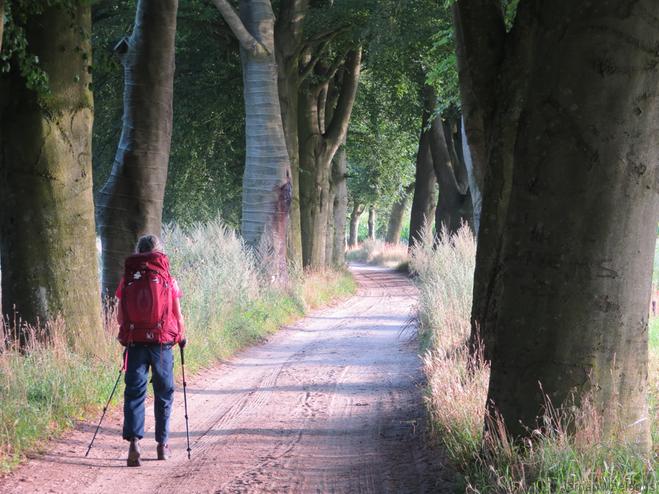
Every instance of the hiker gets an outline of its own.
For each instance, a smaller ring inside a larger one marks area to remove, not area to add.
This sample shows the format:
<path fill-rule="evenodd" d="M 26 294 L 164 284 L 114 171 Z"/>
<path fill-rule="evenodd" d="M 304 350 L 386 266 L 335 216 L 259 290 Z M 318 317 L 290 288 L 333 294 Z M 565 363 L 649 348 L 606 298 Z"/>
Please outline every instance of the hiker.
<path fill-rule="evenodd" d="M 145 401 L 149 368 L 151 368 L 154 394 L 155 435 L 157 443 L 157 460 L 167 460 L 171 455 L 168 443 L 169 421 L 173 400 L 174 389 L 173 366 L 173 346 L 178 343 L 182 349 L 186 344 L 184 323 L 179 300 L 182 295 L 175 278 L 169 273 L 169 262 L 159 238 L 153 234 L 139 237 L 134 254 L 126 258 L 124 275 L 115 294 L 118 301 L 117 317 L 120 328 L 118 339 L 127 349 L 125 379 L 123 438 L 130 442 L 127 463 L 129 467 L 141 466 L 141 449 L 139 443 L 144 434 Z"/>

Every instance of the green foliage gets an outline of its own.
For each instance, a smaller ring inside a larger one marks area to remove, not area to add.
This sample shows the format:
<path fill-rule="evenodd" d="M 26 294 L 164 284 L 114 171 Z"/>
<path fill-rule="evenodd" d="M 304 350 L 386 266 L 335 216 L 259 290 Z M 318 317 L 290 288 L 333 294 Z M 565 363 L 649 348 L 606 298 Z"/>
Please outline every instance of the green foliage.
<path fill-rule="evenodd" d="M 366 71 L 362 76 L 360 88 L 354 108 L 347 144 L 348 168 L 348 185 L 352 199 L 367 204 L 377 204 L 385 210 L 399 197 L 403 190 L 414 178 L 416 149 L 418 137 L 416 128 L 404 127 L 394 114 L 396 106 L 390 93 L 384 92 L 378 81 L 374 81 L 372 75 Z"/>
<path fill-rule="evenodd" d="M 29 19 L 43 14 L 49 8 L 53 7 L 70 8 L 76 3 L 72 0 L 7 0 L 5 4 L 4 20 L 5 24 L 4 28 L 2 48 L 0 52 L 0 73 L 9 73 L 14 65 L 23 78 L 27 87 L 43 97 L 49 94 L 49 83 L 47 75 L 40 65 L 38 57 L 30 52 L 27 30 Z"/>

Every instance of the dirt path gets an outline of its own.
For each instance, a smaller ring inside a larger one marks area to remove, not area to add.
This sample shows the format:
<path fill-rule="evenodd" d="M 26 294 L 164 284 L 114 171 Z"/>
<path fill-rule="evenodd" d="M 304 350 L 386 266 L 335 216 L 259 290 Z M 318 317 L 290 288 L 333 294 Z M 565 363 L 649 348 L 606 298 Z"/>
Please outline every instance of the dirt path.
<path fill-rule="evenodd" d="M 53 445 L 49 452 L 34 459 L 0 482 L 0 492 L 23 493 L 186 493 L 279 492 L 322 493 L 449 492 L 450 483 L 444 479 L 440 453 L 424 446 L 425 421 L 420 386 L 423 378 L 410 318 L 417 293 L 404 276 L 379 268 L 360 266 L 353 269 L 360 286 L 358 295 L 335 307 L 316 312 L 272 337 L 267 343 L 248 349 L 227 363 L 197 377 L 187 385 L 193 460 L 186 459 L 182 394 L 178 392 L 171 422 L 173 458 L 168 462 L 156 462 L 152 420 L 147 419 L 147 434 L 141 444 L 146 460 L 139 469 L 125 467 L 127 444 L 121 440 L 121 413 L 117 410 L 107 417 L 88 460 L 83 457 L 94 425 L 84 424 Z"/>

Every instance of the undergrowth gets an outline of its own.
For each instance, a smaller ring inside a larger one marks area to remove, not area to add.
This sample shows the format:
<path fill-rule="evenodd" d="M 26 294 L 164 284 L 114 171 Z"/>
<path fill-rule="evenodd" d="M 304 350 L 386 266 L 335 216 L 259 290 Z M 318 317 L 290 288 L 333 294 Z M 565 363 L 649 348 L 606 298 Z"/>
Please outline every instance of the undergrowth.
<path fill-rule="evenodd" d="M 183 230 L 177 227 L 170 228 L 162 236 L 170 259 L 172 272 L 183 292 L 182 307 L 187 327 L 186 370 L 191 374 L 230 356 L 240 349 L 263 339 L 283 325 L 301 316 L 308 310 L 353 293 L 357 287 L 347 271 L 324 271 L 292 274 L 287 288 L 271 286 L 259 270 L 259 263 L 234 233 L 217 221 Z M 32 328 L 28 346 L 19 350 L 6 333 L 13 324 L 0 325 L 0 472 L 11 470 L 27 453 L 41 450 L 47 439 L 57 435 L 83 418 L 94 419 L 110 393 L 121 364 L 121 346 L 114 340 L 119 328 L 110 316 L 103 334 L 99 335 L 96 356 L 84 356 L 70 349 L 66 343 L 64 321 L 56 321 L 41 329 Z M 115 402 L 121 402 L 123 383 L 116 395 Z M 177 363 L 175 372 L 181 371 Z"/>
<path fill-rule="evenodd" d="M 536 431 L 532 440 L 522 448 L 513 444 L 500 420 L 490 420 L 488 434 L 484 436 L 485 408 L 490 369 L 479 356 L 471 357 L 465 345 L 469 334 L 475 247 L 475 242 L 468 228 L 464 227 L 450 239 L 445 233 L 436 244 L 428 231 L 422 242 L 411 251 L 410 268 L 416 276 L 420 292 L 419 315 L 424 355 L 424 367 L 428 382 L 427 404 L 431 415 L 434 435 L 443 443 L 452 463 L 464 479 L 464 491 L 474 493 L 634 493 L 659 491 L 659 479 L 657 473 L 658 434 L 657 400 L 659 393 L 659 319 L 652 320 L 650 343 L 650 400 L 652 413 L 655 456 L 649 460 L 626 448 L 610 446 L 601 440 L 598 415 L 588 401 L 568 414 L 550 409 L 542 432 Z M 570 435 L 566 432 L 570 425 L 579 433 Z"/>

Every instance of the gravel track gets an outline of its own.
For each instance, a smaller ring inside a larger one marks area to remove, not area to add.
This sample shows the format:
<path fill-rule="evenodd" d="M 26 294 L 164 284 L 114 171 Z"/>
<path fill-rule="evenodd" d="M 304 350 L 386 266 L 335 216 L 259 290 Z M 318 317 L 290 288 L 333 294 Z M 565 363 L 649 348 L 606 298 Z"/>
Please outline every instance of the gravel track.
<path fill-rule="evenodd" d="M 141 469 L 125 467 L 127 443 L 121 440 L 121 412 L 117 409 L 108 414 L 88 459 L 83 457 L 95 424 L 84 423 L 50 446 L 46 453 L 31 458 L 25 465 L 0 481 L 0 492 L 14 493 L 240 493 L 244 492 L 301 493 L 395 493 L 451 492 L 454 487 L 440 451 L 427 447 L 425 414 L 422 398 L 423 377 L 412 318 L 417 292 L 404 276 L 382 268 L 355 265 L 352 269 L 360 288 L 357 295 L 338 305 L 315 312 L 271 337 L 268 341 L 238 354 L 235 358 L 189 380 L 188 391 L 192 460 L 186 458 L 182 390 L 178 391 L 171 422 L 173 458 L 167 462 L 157 462 L 151 413 L 147 413 L 147 436 L 141 441 L 144 460 Z"/>

